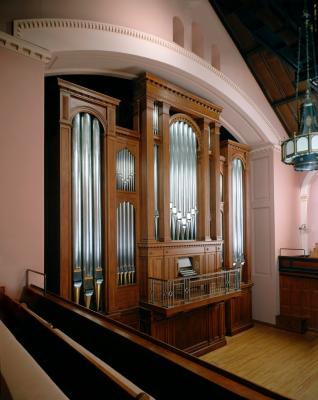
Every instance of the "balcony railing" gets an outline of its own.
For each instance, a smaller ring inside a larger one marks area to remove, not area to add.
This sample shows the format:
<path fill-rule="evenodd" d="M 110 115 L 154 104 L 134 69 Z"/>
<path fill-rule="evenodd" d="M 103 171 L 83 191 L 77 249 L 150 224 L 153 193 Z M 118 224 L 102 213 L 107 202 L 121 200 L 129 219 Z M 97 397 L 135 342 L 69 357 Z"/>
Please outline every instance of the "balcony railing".
<path fill-rule="evenodd" d="M 236 268 L 238 269 L 226 270 L 210 274 L 199 275 L 192 277 L 179 278 L 171 280 L 165 280 L 153 278 L 149 278 L 148 282 L 149 294 L 148 302 L 155 305 L 168 308 L 205 299 L 224 295 L 240 291 L 241 273 L 241 268 Z"/>

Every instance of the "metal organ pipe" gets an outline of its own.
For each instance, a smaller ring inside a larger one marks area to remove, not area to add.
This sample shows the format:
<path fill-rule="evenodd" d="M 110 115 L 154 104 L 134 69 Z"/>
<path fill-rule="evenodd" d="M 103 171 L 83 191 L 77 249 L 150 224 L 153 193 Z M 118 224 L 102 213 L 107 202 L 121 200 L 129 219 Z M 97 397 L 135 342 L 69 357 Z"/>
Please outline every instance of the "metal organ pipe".
<path fill-rule="evenodd" d="M 233 258 L 233 266 L 239 267 L 244 265 L 244 213 L 243 206 L 244 208 L 243 199 L 243 162 L 237 158 L 232 161 L 232 208 L 233 224 L 232 228 Z"/>
<path fill-rule="evenodd" d="M 123 285 L 135 283 L 135 236 L 134 232 L 135 226 L 135 213 L 134 206 L 128 202 L 121 202 L 117 208 L 117 265 L 118 285 Z"/>
<path fill-rule="evenodd" d="M 85 304 L 88 308 L 90 305 L 91 297 L 93 293 L 93 230 L 92 207 L 92 166 L 91 162 L 92 158 L 91 133 L 91 120 L 89 114 L 85 113 L 81 119 L 82 141 L 82 186 L 83 206 L 82 210 L 83 228 L 83 262 L 84 284 L 84 298 Z"/>
<path fill-rule="evenodd" d="M 170 220 L 171 236 L 172 240 L 194 240 L 196 237 L 196 217 L 197 209 L 196 204 L 197 200 L 196 187 L 196 181 L 197 145 L 196 136 L 190 125 L 183 121 L 175 121 L 170 127 Z"/>
<path fill-rule="evenodd" d="M 117 153 L 116 158 L 116 186 L 117 190 L 131 192 L 135 191 L 135 158 L 133 154 L 126 148 L 124 148 Z"/>
<path fill-rule="evenodd" d="M 79 303 L 80 293 L 80 289 L 82 285 L 82 251 L 81 247 L 82 239 L 81 196 L 81 148 L 80 133 L 81 135 L 80 126 L 80 114 L 78 114 L 74 117 L 72 132 L 72 217 L 73 239 L 73 277 L 74 299 L 77 304 Z"/>
<path fill-rule="evenodd" d="M 154 146 L 154 215 L 155 235 L 155 240 L 159 240 L 159 222 L 158 193 L 159 188 L 158 173 L 158 167 L 159 169 L 158 160 L 158 146 L 156 143 Z"/>
<path fill-rule="evenodd" d="M 100 297 L 101 285 L 103 281 L 102 262 L 102 236 L 101 221 L 102 217 L 101 204 L 101 148 L 100 141 L 101 131 L 99 121 L 87 113 L 80 113 L 74 116 L 72 134 L 72 198 L 73 258 L 73 276 L 74 298 L 78 304 L 80 296 L 80 288 L 83 284 L 84 303 L 89 308 L 94 291 L 96 296 L 96 309 L 98 310 L 100 306 Z"/>
<path fill-rule="evenodd" d="M 93 149 L 92 154 L 93 176 L 93 221 L 94 233 L 93 231 L 94 239 L 94 279 L 95 287 L 96 307 L 98 311 L 100 307 L 100 301 L 101 285 L 103 281 L 102 268 L 102 252 L 101 248 L 102 244 L 102 233 L 101 223 L 102 219 L 101 204 L 101 160 L 100 156 L 101 152 L 100 139 L 100 126 L 98 121 L 94 118 L 93 122 L 92 139 Z"/>

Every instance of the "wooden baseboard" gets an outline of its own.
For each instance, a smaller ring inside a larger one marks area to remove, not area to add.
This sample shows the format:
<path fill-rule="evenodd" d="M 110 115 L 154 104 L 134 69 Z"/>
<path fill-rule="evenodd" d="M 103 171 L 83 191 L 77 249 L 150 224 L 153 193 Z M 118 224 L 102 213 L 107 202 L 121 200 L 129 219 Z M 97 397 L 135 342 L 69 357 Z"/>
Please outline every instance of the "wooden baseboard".
<path fill-rule="evenodd" d="M 227 336 L 233 336 L 253 327 L 254 323 L 255 322 L 251 321 L 243 325 L 237 326 L 239 327 L 234 328 L 229 332 L 226 333 Z"/>
<path fill-rule="evenodd" d="M 252 320 L 253 324 L 258 324 L 271 327 L 277 328 L 276 325 L 276 324 L 269 323 L 267 322 L 261 321 L 254 319 Z"/>
<path fill-rule="evenodd" d="M 226 345 L 226 341 L 225 337 L 219 339 L 212 342 L 204 342 L 188 348 L 183 350 L 184 351 L 194 356 L 199 357 L 205 354 L 217 349 Z"/>

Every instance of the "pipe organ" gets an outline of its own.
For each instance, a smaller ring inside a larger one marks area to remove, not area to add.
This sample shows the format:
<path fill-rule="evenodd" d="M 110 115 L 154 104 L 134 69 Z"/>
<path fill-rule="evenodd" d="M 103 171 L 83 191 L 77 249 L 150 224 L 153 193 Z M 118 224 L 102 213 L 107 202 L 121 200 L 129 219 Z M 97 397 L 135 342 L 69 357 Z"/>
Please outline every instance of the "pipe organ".
<path fill-rule="evenodd" d="M 121 202 L 117 208 L 117 254 L 118 276 L 118 285 L 123 285 L 135 283 L 135 213 L 134 206 L 128 202 Z"/>
<path fill-rule="evenodd" d="M 116 160 L 116 172 L 117 186 L 117 190 L 121 190 L 131 192 L 135 192 L 135 157 L 131 154 L 127 148 L 124 148 L 117 153 Z"/>
<path fill-rule="evenodd" d="M 231 204 L 233 216 L 232 232 L 233 254 L 233 266 L 244 266 L 244 219 L 243 198 L 244 194 L 243 187 L 243 163 L 239 158 L 235 158 L 232 162 L 232 198 Z"/>
<path fill-rule="evenodd" d="M 248 258 L 247 210 L 247 192 L 248 150 L 246 146 L 227 142 L 220 147 L 219 119 L 221 108 L 170 83 L 145 72 L 136 82 L 133 101 L 134 105 L 133 130 L 116 126 L 116 108 L 121 107 L 118 100 L 60 79 L 58 83 L 60 100 L 59 134 L 47 133 L 46 146 L 52 146 L 57 141 L 58 164 L 48 157 L 46 163 L 47 169 L 58 185 L 59 224 L 48 212 L 48 232 L 56 230 L 56 235 L 50 233 L 50 249 L 54 248 L 59 256 L 58 274 L 49 262 L 46 268 L 50 280 L 55 273 L 59 280 L 59 292 L 62 296 L 127 323 L 177 347 L 197 355 L 225 344 L 225 329 L 233 334 L 233 309 L 247 303 L 245 325 L 250 318 L 249 312 L 251 287 Z M 55 199 L 48 198 L 48 203 L 53 204 Z M 188 330 L 190 325 L 196 326 L 195 330 Z"/>
<path fill-rule="evenodd" d="M 197 206 L 197 142 L 196 135 L 191 126 L 185 120 L 175 119 L 170 125 L 170 218 L 171 240 L 196 240 L 196 216 L 198 211 Z"/>
<path fill-rule="evenodd" d="M 73 222 L 72 226 L 73 230 L 72 244 L 73 254 L 73 284 L 75 293 L 74 296 L 76 302 L 79 303 L 80 289 L 83 285 L 83 293 L 85 305 L 89 307 L 93 293 L 95 292 L 96 300 L 96 308 L 99 309 L 100 303 L 100 291 L 103 281 L 102 262 L 101 195 L 101 145 L 100 147 L 101 127 L 97 119 L 88 113 L 77 113 L 72 122 L 72 206 Z"/>
<path fill-rule="evenodd" d="M 226 304 L 226 331 L 230 336 L 252 326 L 252 317 L 251 290 L 252 286 L 249 262 L 249 217 L 248 208 L 249 172 L 249 146 L 229 140 L 221 144 L 221 153 L 224 157 L 225 161 L 224 166 L 224 184 L 226 189 L 224 196 L 224 265 L 229 268 L 240 269 L 241 277 L 241 297 L 230 299 Z"/>

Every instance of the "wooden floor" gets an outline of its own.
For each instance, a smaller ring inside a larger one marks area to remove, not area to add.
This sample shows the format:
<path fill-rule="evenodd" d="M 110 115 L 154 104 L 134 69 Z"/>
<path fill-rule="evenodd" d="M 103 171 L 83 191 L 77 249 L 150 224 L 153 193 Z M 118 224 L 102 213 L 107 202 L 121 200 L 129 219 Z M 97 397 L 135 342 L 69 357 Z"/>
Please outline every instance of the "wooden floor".
<path fill-rule="evenodd" d="M 253 328 L 232 337 L 227 337 L 227 345 L 219 349 L 202 356 L 201 359 L 213 364 L 292 399 L 313 400 L 318 400 L 318 334 L 310 332 L 302 335 L 281 330 L 260 324 L 256 324 Z"/>

